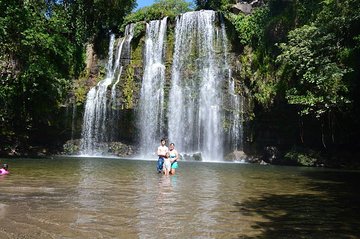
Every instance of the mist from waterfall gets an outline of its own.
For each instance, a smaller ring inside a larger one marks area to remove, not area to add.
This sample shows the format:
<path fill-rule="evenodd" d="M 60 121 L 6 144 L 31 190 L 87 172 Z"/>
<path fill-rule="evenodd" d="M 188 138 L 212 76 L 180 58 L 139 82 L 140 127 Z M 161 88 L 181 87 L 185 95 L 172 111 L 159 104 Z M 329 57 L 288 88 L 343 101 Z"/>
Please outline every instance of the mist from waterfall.
<path fill-rule="evenodd" d="M 171 87 L 169 97 L 168 124 L 169 139 L 177 145 L 177 149 L 181 152 L 190 154 L 200 152 L 203 159 L 207 161 L 220 160 L 223 158 L 223 152 L 224 132 L 222 126 L 223 115 L 222 108 L 222 94 L 221 89 L 225 81 L 226 73 L 225 51 L 223 43 L 224 40 L 216 21 L 218 19 L 214 11 L 187 12 L 176 19 L 175 34 L 175 47 L 173 61 Z"/>
<path fill-rule="evenodd" d="M 86 155 L 96 155 L 102 153 L 102 145 L 103 143 L 113 139 L 115 130 L 113 125 L 109 125 L 108 121 L 115 121 L 111 119 L 114 114 L 108 110 L 113 108 L 110 105 L 115 103 L 116 97 L 116 86 L 118 83 L 122 72 L 121 57 L 123 57 L 123 49 L 126 48 L 130 49 L 130 43 L 133 36 L 134 26 L 135 25 L 131 24 L 126 27 L 125 35 L 119 42 L 116 53 L 115 65 L 114 62 L 114 52 L 115 36 L 111 34 L 108 52 L 108 61 L 106 65 L 106 75 L 104 79 L 98 82 L 99 83 L 88 92 L 86 101 L 82 129 L 82 137 L 80 143 L 81 154 Z M 108 98 L 108 87 L 112 84 L 113 84 L 111 96 L 113 98 Z M 115 78 L 117 79 L 114 84 L 113 83 Z"/>
<path fill-rule="evenodd" d="M 140 128 L 141 132 L 140 137 L 141 152 L 143 156 L 155 152 L 156 145 L 158 144 L 159 140 L 164 134 L 165 125 L 164 104 L 165 67 L 164 63 L 167 17 L 165 19 L 152 21 L 146 24 L 146 34 L 144 60 L 144 72 L 141 89 L 140 104 Z"/>

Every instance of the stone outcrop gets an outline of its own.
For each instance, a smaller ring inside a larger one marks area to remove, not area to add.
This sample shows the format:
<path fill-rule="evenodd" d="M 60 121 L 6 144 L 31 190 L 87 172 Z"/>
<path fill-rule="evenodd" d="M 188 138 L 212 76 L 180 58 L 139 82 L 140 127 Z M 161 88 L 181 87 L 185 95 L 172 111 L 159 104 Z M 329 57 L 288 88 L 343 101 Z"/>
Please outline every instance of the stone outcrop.
<path fill-rule="evenodd" d="M 242 13 L 247 14 L 251 14 L 253 10 L 253 8 L 261 6 L 264 4 L 263 1 L 264 0 L 254 0 L 250 2 L 240 1 L 235 4 L 231 7 L 231 11 L 236 14 Z"/>
<path fill-rule="evenodd" d="M 108 153 L 115 156 L 121 157 L 125 157 L 134 156 L 134 154 L 138 153 L 138 149 L 135 146 L 128 144 L 120 142 L 111 142 L 107 143 L 102 143 L 101 147 L 104 149 L 103 153 Z M 81 140 L 78 139 L 74 140 L 68 140 L 64 145 L 62 154 L 69 155 L 76 155 L 80 154 L 80 141 Z"/>

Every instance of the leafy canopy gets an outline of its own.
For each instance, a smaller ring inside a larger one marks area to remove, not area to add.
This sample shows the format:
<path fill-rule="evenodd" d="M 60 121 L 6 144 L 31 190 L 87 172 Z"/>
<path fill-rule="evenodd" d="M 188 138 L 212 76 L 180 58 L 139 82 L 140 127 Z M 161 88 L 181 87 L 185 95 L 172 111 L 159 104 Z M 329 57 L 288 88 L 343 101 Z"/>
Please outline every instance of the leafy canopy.
<path fill-rule="evenodd" d="M 1 130 L 0 137 L 14 131 L 26 131 L 38 125 L 51 125 L 56 121 L 55 116 L 61 106 L 68 95 L 71 81 L 79 76 L 84 67 L 85 44 L 100 38 L 111 30 L 117 29 L 122 22 L 125 15 L 130 12 L 135 5 L 135 0 L 95 0 L 91 1 L 83 0 L 76 1 L 72 0 L 53 0 L 37 1 L 33 0 L 23 1 L 10 1 L 0 0 L 0 59 L 0 126 Z"/>
<path fill-rule="evenodd" d="M 128 24 L 131 23 L 154 20 L 163 18 L 167 16 L 174 19 L 178 15 L 187 12 L 191 10 L 192 4 L 184 0 L 157 0 L 152 6 L 146 7 L 141 8 L 135 12 L 130 14 L 126 16 L 124 21 L 123 28 Z"/>
<path fill-rule="evenodd" d="M 286 93 L 286 97 L 289 103 L 297 105 L 300 107 L 299 113 L 303 115 L 310 114 L 319 118 L 327 113 L 345 110 L 347 106 L 351 101 L 350 95 L 349 73 L 354 70 L 348 62 L 348 58 L 356 52 L 356 38 L 359 33 L 358 29 L 360 14 L 360 4 L 350 0 L 339 4 L 335 1 L 330 0 L 324 2 L 322 10 L 318 15 L 315 21 L 308 25 L 304 25 L 289 32 L 288 37 L 288 42 L 280 44 L 281 53 L 278 57 L 278 61 L 281 65 L 282 76 L 289 81 L 289 87 Z"/>

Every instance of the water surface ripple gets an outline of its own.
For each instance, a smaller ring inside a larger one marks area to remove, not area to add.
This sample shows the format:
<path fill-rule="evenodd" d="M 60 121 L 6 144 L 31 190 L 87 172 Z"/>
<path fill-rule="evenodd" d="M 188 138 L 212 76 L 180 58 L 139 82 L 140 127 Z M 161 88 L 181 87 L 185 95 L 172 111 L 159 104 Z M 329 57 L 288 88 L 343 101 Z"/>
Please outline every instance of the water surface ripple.
<path fill-rule="evenodd" d="M 106 158 L 56 158 L 52 159 L 7 159 L 12 174 L 0 176 L 0 238 L 235 238 L 360 238 L 360 195 L 357 183 L 360 178 L 360 172 L 340 171 L 324 169 L 266 166 L 222 163 L 181 162 L 176 176 L 163 176 L 155 173 L 155 161 L 142 161 Z"/>

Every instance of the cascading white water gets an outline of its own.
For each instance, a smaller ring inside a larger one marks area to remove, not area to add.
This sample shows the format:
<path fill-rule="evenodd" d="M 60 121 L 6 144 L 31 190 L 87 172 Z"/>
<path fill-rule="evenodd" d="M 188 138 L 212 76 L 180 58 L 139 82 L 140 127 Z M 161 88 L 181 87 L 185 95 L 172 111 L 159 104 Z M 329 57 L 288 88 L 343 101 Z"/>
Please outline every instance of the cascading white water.
<path fill-rule="evenodd" d="M 126 26 L 125 31 L 125 37 L 119 42 L 119 46 L 118 49 L 117 56 L 114 68 L 114 71 L 118 70 L 117 74 L 117 78 L 111 89 L 111 101 L 114 107 L 117 107 L 116 103 L 117 97 L 116 88 L 118 84 L 119 83 L 123 68 L 123 65 L 120 65 L 120 60 L 122 56 L 123 50 L 123 49 L 127 49 L 129 52 L 130 46 L 130 44 L 134 34 L 134 28 L 135 24 L 130 24 Z"/>
<path fill-rule="evenodd" d="M 106 68 L 107 69 L 105 79 L 100 81 L 99 83 L 88 92 L 85 107 L 82 130 L 82 137 L 80 143 L 81 154 L 88 155 L 94 155 L 101 154 L 101 144 L 109 140 L 113 129 L 106 124 L 109 119 L 108 112 L 109 104 L 114 101 L 116 95 L 115 88 L 118 81 L 113 86 L 113 100 L 109 102 L 107 95 L 108 88 L 113 82 L 115 78 L 119 79 L 122 72 L 122 65 L 120 64 L 120 60 L 124 46 L 130 47 L 130 42 L 133 35 L 133 24 L 126 27 L 126 34 L 119 44 L 115 61 L 115 65 L 113 66 L 115 36 L 111 34 L 108 54 L 109 56 Z"/>
<path fill-rule="evenodd" d="M 111 88 L 111 98 L 110 103 L 111 111 L 109 123 L 111 124 L 110 140 L 115 140 L 118 133 L 118 129 L 117 124 L 118 126 L 119 115 L 120 101 L 118 96 L 119 92 L 118 86 L 123 71 L 124 65 L 126 65 L 130 62 L 131 48 L 130 44 L 134 34 L 135 24 L 128 24 L 125 29 L 125 36 L 119 41 L 119 45 L 118 49 L 117 56 L 114 68 L 114 74 L 117 80 L 113 84 Z"/>
<path fill-rule="evenodd" d="M 165 120 L 164 115 L 164 95 L 165 73 L 164 56 L 167 21 L 167 17 L 162 20 L 149 21 L 146 26 L 145 54 L 144 55 L 144 72 L 141 89 L 140 104 L 140 128 L 141 132 L 140 139 L 141 151 L 144 156 L 155 151 L 156 146 L 164 132 L 164 124 Z"/>
<path fill-rule="evenodd" d="M 142 81 L 139 103 L 140 145 L 143 156 L 152 154 L 161 137 L 168 135 L 170 140 L 175 143 L 178 150 L 184 154 L 201 153 L 202 160 L 209 161 L 215 161 L 222 160 L 224 151 L 242 149 L 242 135 L 241 122 L 242 98 L 236 93 L 235 86 L 228 60 L 227 38 L 223 21 L 214 11 L 187 12 L 176 19 L 175 44 L 169 93 L 165 93 L 165 54 L 167 19 L 147 23 L 144 57 L 144 73 Z M 118 108 L 117 86 L 119 82 L 123 67 L 120 61 L 123 49 L 130 49 L 130 43 L 134 33 L 134 27 L 130 25 L 126 30 L 126 35 L 119 43 L 114 64 L 113 65 L 114 38 L 111 37 L 106 77 L 88 92 L 85 109 L 81 145 L 82 154 L 94 155 L 99 153 L 99 147 L 102 143 L 114 139 L 112 133 L 116 133 L 117 120 L 114 109 Z M 111 98 L 107 99 L 108 89 L 111 84 Z"/>
<path fill-rule="evenodd" d="M 210 161 L 217 160 L 221 160 L 223 156 L 223 147 L 224 137 L 222 125 L 222 94 L 221 89 L 225 81 L 226 73 L 226 66 L 224 54 L 225 50 L 222 41 L 224 40 L 222 34 L 219 34 L 216 15 L 215 11 L 201 11 L 199 12 L 188 12 L 177 18 L 175 32 L 175 48 L 173 62 L 171 87 L 169 97 L 168 124 L 169 139 L 175 143 L 180 152 L 187 153 L 201 152 L 203 160 Z"/>
<path fill-rule="evenodd" d="M 92 155 L 98 153 L 99 143 L 106 141 L 106 127 L 105 123 L 106 119 L 107 101 L 106 95 L 107 91 L 107 87 L 112 83 L 113 73 L 112 74 L 113 55 L 113 51 L 115 39 L 115 35 L 111 35 L 109 47 L 109 57 L 108 62 L 106 68 L 107 70 L 105 79 L 99 82 L 96 87 L 94 87 L 88 92 L 85 107 L 85 111 L 83 120 L 82 133 L 82 138 L 80 143 L 81 153 L 87 155 Z"/>
<path fill-rule="evenodd" d="M 235 93 L 235 84 L 234 80 L 230 78 L 229 81 L 229 91 L 230 103 L 229 107 L 232 111 L 229 118 L 230 123 L 229 136 L 229 143 L 232 151 L 243 150 L 243 135 L 242 124 L 243 118 L 242 120 L 243 104 L 243 96 L 241 96 Z M 230 71 L 230 75 L 231 77 L 231 73 Z"/>
<path fill-rule="evenodd" d="M 242 128 L 243 102 L 243 96 L 237 94 L 235 90 L 235 83 L 232 77 L 232 71 L 229 65 L 228 60 L 228 41 L 225 26 L 223 19 L 221 14 L 221 33 L 223 41 L 224 56 L 225 64 L 225 69 L 228 69 L 228 97 L 227 108 L 231 111 L 228 115 L 227 120 L 231 123 L 228 132 L 228 144 L 230 144 L 230 150 L 232 151 L 243 150 L 243 132 Z"/>

